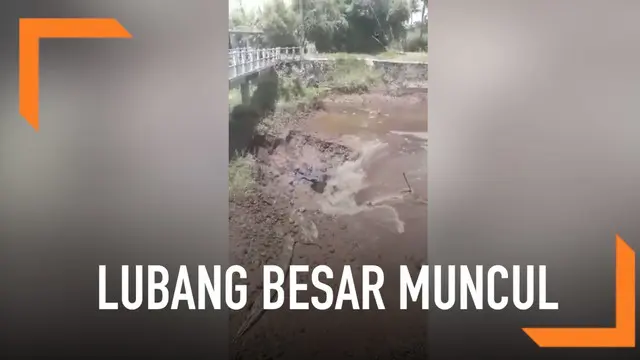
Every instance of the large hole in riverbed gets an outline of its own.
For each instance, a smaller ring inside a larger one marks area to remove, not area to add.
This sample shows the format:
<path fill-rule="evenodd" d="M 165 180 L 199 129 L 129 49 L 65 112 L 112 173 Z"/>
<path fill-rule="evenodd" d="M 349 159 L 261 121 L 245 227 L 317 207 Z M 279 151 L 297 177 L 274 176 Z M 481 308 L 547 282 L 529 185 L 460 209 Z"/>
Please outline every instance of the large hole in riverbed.
<path fill-rule="evenodd" d="M 263 185 L 276 182 L 294 188 L 304 186 L 320 194 L 324 193 L 332 175 L 331 171 L 337 166 L 357 156 L 355 151 L 340 143 L 321 139 L 312 135 L 302 133 L 298 131 L 291 131 L 283 138 L 270 135 L 258 135 L 254 136 L 251 146 L 252 153 L 258 161 Z M 285 181 L 274 181 L 281 178 Z"/>

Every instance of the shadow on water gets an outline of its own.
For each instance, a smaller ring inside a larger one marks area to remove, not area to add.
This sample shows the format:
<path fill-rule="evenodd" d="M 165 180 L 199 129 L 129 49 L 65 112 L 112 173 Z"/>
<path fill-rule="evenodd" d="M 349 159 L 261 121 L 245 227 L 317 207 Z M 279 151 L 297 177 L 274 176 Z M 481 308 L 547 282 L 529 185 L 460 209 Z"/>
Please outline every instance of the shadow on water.
<path fill-rule="evenodd" d="M 250 104 L 240 104 L 232 108 L 229 114 L 229 157 L 231 161 L 237 154 L 247 151 L 250 147 L 253 139 L 256 132 L 256 128 L 261 119 L 271 114 L 275 111 L 276 104 L 280 96 L 279 89 L 279 80 L 277 72 L 274 69 L 261 75 L 258 79 L 256 89 L 251 96 Z"/>

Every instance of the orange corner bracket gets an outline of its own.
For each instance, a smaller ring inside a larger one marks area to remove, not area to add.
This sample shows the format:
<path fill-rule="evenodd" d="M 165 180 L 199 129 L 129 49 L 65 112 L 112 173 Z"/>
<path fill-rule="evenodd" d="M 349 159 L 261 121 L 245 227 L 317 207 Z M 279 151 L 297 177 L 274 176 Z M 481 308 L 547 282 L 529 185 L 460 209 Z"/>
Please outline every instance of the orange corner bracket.
<path fill-rule="evenodd" d="M 105 18 L 21 18 L 19 22 L 19 112 L 35 130 L 39 131 L 39 39 L 44 38 L 132 38 L 131 34 L 115 19 Z"/>
<path fill-rule="evenodd" d="M 616 322 L 614 328 L 523 328 L 524 332 L 540 347 L 585 348 L 623 348 L 635 347 L 635 252 L 620 236 L 616 234 Z"/>

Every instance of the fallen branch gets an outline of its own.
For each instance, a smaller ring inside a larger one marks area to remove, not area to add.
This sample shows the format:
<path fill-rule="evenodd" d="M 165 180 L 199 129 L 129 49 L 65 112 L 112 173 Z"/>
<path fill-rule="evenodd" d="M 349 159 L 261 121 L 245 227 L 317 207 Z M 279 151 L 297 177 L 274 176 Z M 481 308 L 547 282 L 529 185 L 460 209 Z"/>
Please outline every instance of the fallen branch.
<path fill-rule="evenodd" d="M 402 173 L 405 181 L 408 187 L 409 192 L 412 193 L 413 193 L 412 187 L 411 186 L 409 182 L 405 173 L 404 172 Z"/>
<path fill-rule="evenodd" d="M 233 344 L 236 342 L 245 334 L 259 321 L 266 311 L 262 302 L 264 289 L 261 289 L 260 293 L 252 305 L 252 310 L 240 327 L 236 335 L 233 340 Z M 298 243 L 305 245 L 314 245 L 321 248 L 321 245 L 311 242 L 301 242 L 298 240 L 293 240 L 290 253 L 286 263 L 285 274 L 285 282 L 289 275 L 289 269 L 293 261 L 295 248 Z M 271 299 L 273 301 L 277 295 L 275 292 Z"/>

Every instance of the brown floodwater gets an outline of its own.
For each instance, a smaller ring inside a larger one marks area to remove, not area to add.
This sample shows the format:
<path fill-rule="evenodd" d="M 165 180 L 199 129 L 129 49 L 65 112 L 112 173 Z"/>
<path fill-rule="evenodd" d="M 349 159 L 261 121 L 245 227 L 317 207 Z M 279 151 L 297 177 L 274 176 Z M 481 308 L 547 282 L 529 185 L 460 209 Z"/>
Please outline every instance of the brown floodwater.
<path fill-rule="evenodd" d="M 425 208 L 427 196 L 427 110 L 426 95 L 395 98 L 383 97 L 356 97 L 328 103 L 325 111 L 314 118 L 307 125 L 307 130 L 326 138 L 333 138 L 355 150 L 360 155 L 354 160 L 348 161 L 330 170 L 330 178 L 324 192 L 313 199 L 324 213 L 339 216 L 351 216 L 355 222 L 376 223 L 371 227 L 379 230 L 381 223 L 388 235 L 404 233 L 410 227 L 425 228 L 424 211 L 416 211 L 415 207 Z"/>

